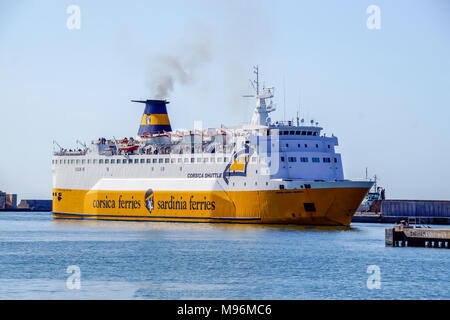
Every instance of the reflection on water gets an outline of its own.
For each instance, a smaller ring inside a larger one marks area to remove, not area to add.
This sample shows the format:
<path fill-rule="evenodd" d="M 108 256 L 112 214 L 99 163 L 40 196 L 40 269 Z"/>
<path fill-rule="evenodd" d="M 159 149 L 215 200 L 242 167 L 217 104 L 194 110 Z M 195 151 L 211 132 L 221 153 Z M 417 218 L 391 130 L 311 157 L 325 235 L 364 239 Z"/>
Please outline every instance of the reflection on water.
<path fill-rule="evenodd" d="M 0 298 L 7 299 L 301 299 L 450 299 L 449 251 L 445 249 L 415 248 L 389 248 L 384 245 L 384 224 L 352 224 L 352 228 L 284 225 L 262 225 L 203 223 L 131 222 L 75 220 L 52 220 L 50 213 L 35 213 L 12 212 L 0 214 Z M 381 271 L 381 290 L 367 289 L 368 265 L 378 265 Z M 69 290 L 66 285 L 68 277 L 67 266 L 78 266 L 81 270 L 79 290 Z M 414 280 L 409 282 L 410 274 L 414 274 Z"/>

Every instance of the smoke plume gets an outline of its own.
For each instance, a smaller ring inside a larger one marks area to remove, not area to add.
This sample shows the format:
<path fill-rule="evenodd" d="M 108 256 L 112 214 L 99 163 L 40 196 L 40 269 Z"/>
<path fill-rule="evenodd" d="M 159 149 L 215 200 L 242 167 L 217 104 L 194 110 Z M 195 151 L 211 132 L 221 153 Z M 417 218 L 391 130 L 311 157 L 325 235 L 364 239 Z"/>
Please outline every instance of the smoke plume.
<path fill-rule="evenodd" d="M 176 85 L 192 85 L 196 80 L 196 76 L 200 69 L 211 60 L 211 45 L 209 39 L 204 37 L 198 37 L 194 40 L 187 41 L 182 45 L 168 53 L 161 53 L 154 56 L 149 63 L 147 75 L 147 82 L 152 96 L 158 99 L 163 99 L 168 98 Z"/>

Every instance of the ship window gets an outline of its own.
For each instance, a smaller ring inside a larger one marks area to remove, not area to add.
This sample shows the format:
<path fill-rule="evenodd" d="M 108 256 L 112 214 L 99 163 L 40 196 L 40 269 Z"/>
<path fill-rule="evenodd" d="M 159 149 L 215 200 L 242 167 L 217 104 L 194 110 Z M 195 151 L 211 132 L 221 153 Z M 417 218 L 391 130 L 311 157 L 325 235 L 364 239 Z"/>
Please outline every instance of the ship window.
<path fill-rule="evenodd" d="M 213 162 L 214 164 L 215 160 L 214 158 L 210 158 L 212 164 Z"/>
<path fill-rule="evenodd" d="M 308 162 L 308 158 L 306 157 L 301 157 L 300 160 L 302 162 Z"/>
<path fill-rule="evenodd" d="M 155 157 L 153 160 L 152 158 L 152 163 L 157 163 L 157 159 Z"/>
<path fill-rule="evenodd" d="M 192 163 L 194 163 L 195 159 L 193 158 L 191 158 L 190 161 Z"/>
<path fill-rule="evenodd" d="M 103 164 L 103 159 L 99 159 L 99 164 Z"/>
<path fill-rule="evenodd" d="M 295 133 L 296 135 L 300 135 L 300 131 L 296 131 Z"/>
<path fill-rule="evenodd" d="M 92 162 L 94 164 L 96 164 L 97 160 L 95 159 L 93 159 Z"/>
<path fill-rule="evenodd" d="M 182 162 L 182 158 L 178 158 L 177 162 L 180 163 Z"/>
<path fill-rule="evenodd" d="M 105 164 L 108 164 L 109 163 L 109 159 L 105 159 Z"/>
<path fill-rule="evenodd" d="M 229 161 L 228 157 L 224 157 L 224 162 L 228 162 Z"/>
<path fill-rule="evenodd" d="M 318 148 L 318 144 L 316 144 L 316 148 Z"/>
<path fill-rule="evenodd" d="M 206 164 L 209 160 L 208 158 L 207 158 L 205 158 L 203 159 Z"/>
<path fill-rule="evenodd" d="M 286 147 L 289 147 L 289 144 L 286 144 Z"/>
<path fill-rule="evenodd" d="M 320 158 L 316 157 L 313 157 L 312 160 L 312 162 L 317 163 L 321 162 L 320 161 Z"/>
<path fill-rule="evenodd" d="M 303 131 L 302 130 L 301 135 L 306 135 L 306 133 L 307 132 Z"/>
<path fill-rule="evenodd" d="M 139 163 L 139 159 L 134 159 L 134 163 Z"/>
<path fill-rule="evenodd" d="M 282 184 L 280 184 L 279 187 L 280 190 L 283 190 L 284 189 L 284 185 Z"/>
<path fill-rule="evenodd" d="M 298 148 L 302 147 L 301 146 L 301 144 L 298 144 Z"/>
<path fill-rule="evenodd" d="M 288 157 L 288 162 L 296 162 L 296 157 Z"/>
<path fill-rule="evenodd" d="M 283 132 L 281 131 L 279 131 L 279 135 L 283 135 Z"/>
<path fill-rule="evenodd" d="M 184 158 L 184 163 L 188 163 L 189 159 L 188 158 Z"/>
<path fill-rule="evenodd" d="M 115 159 L 111 159 L 111 164 L 115 164 Z"/>
<path fill-rule="evenodd" d="M 146 161 L 146 163 L 151 163 L 151 159 L 149 158 L 147 158 Z"/>
<path fill-rule="evenodd" d="M 159 158 L 158 161 L 158 163 L 163 163 L 163 158 Z"/>
<path fill-rule="evenodd" d="M 133 162 L 133 160 L 132 159 L 128 159 L 128 162 L 129 164 Z"/>
<path fill-rule="evenodd" d="M 170 161 L 170 159 L 169 158 L 165 158 L 164 161 L 165 163 L 169 163 Z"/>
<path fill-rule="evenodd" d="M 154 167 L 151 167 L 151 171 L 154 171 Z"/>
<path fill-rule="evenodd" d="M 314 212 L 316 211 L 314 203 L 304 203 L 304 208 L 306 212 Z"/>
<path fill-rule="evenodd" d="M 328 145 L 329 150 L 330 149 L 330 145 Z"/>
<path fill-rule="evenodd" d="M 127 159 L 122 159 L 122 163 L 124 164 L 127 163 Z"/>
<path fill-rule="evenodd" d="M 284 135 L 288 135 L 290 133 L 288 131 L 284 131 L 283 133 Z"/>
<path fill-rule="evenodd" d="M 268 186 L 268 182 L 266 182 L 266 186 Z"/>
<path fill-rule="evenodd" d="M 326 163 L 330 163 L 330 158 L 323 158 L 323 162 Z"/>
<path fill-rule="evenodd" d="M 281 157 L 281 162 L 284 162 L 285 160 L 284 156 Z"/>
<path fill-rule="evenodd" d="M 171 161 L 171 163 L 175 163 L 176 161 L 177 160 L 172 158 Z"/>
<path fill-rule="evenodd" d="M 246 182 L 245 181 L 243 185 L 246 186 Z"/>
<path fill-rule="evenodd" d="M 312 133 L 313 132 L 309 131 L 308 130 L 307 135 L 312 135 Z"/>
<path fill-rule="evenodd" d="M 294 135 L 296 133 L 294 131 L 290 131 L 290 135 Z"/>
<path fill-rule="evenodd" d="M 197 158 L 197 162 L 200 163 L 202 162 L 202 158 Z"/>
<path fill-rule="evenodd" d="M 80 160 L 77 159 L 76 162 L 76 164 L 79 164 Z"/>
<path fill-rule="evenodd" d="M 334 162 L 337 163 L 337 158 L 334 158 Z"/>
<path fill-rule="evenodd" d="M 306 149 L 308 146 L 307 144 L 304 145 Z"/>
<path fill-rule="evenodd" d="M 317 136 L 317 132 L 315 132 L 314 131 L 313 136 Z"/>

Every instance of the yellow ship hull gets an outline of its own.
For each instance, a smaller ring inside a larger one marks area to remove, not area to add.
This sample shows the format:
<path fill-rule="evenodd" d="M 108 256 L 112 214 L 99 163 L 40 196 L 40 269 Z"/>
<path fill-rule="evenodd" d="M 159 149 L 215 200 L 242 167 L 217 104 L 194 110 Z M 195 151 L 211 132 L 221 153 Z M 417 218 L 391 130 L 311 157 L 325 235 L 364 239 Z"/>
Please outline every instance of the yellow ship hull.
<path fill-rule="evenodd" d="M 283 190 L 229 191 L 152 191 L 118 191 L 96 190 L 53 189 L 53 218 L 58 219 L 116 220 L 131 221 L 201 222 L 279 224 L 349 226 L 353 215 L 369 189 L 365 187 L 343 187 L 339 188 L 327 188 Z"/>

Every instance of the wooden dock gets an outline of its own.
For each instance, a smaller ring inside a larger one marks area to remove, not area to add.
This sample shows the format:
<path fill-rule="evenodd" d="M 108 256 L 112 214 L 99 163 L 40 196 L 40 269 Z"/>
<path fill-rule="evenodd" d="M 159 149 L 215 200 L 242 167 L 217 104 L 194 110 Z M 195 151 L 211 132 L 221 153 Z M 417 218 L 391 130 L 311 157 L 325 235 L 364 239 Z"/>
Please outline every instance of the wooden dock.
<path fill-rule="evenodd" d="M 403 220 L 402 223 L 393 227 L 385 229 L 385 246 L 404 247 L 406 246 L 411 247 L 425 247 L 446 248 L 450 248 L 450 229 L 437 229 L 422 227 L 412 226 Z"/>

